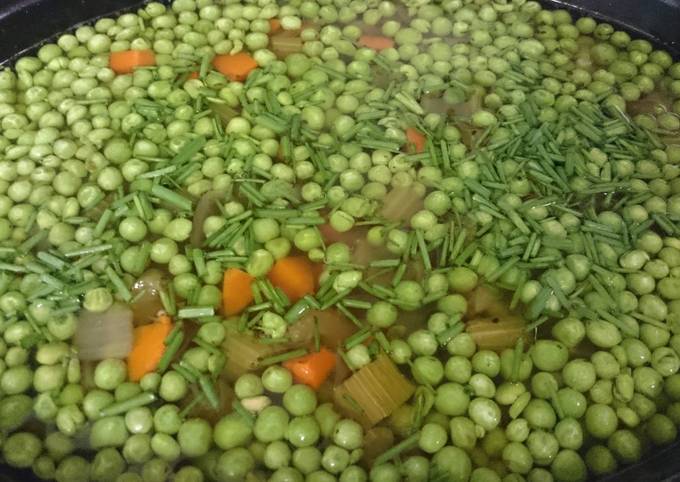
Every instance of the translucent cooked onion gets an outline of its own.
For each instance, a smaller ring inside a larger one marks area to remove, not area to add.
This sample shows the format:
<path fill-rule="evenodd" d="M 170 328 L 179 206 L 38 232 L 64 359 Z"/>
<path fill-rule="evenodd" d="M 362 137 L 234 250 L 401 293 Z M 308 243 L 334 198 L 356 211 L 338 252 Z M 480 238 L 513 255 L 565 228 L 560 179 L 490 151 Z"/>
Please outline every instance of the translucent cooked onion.
<path fill-rule="evenodd" d="M 192 221 L 192 232 L 190 238 L 190 245 L 193 247 L 201 247 L 205 239 L 203 224 L 208 217 L 219 213 L 218 203 L 226 196 L 223 192 L 213 191 L 209 191 L 202 195 L 197 204 L 194 213 Z"/>
<path fill-rule="evenodd" d="M 297 321 L 289 327 L 287 334 L 292 343 L 304 346 L 313 341 L 315 326 L 315 319 L 318 324 L 319 336 L 321 344 L 331 349 L 337 348 L 350 336 L 355 333 L 358 329 L 352 322 L 341 313 L 334 309 L 322 310 L 311 310 L 306 313 Z"/>
<path fill-rule="evenodd" d="M 297 53 L 302 51 L 303 43 L 301 37 L 292 37 L 280 35 L 272 36 L 271 45 L 271 51 L 280 59 L 285 59 L 289 55 L 293 53 Z"/>
<path fill-rule="evenodd" d="M 132 293 L 136 300 L 130 305 L 133 315 L 134 324 L 138 325 L 150 323 L 156 319 L 159 311 L 164 309 L 160 296 L 160 292 L 166 280 L 166 274 L 160 270 L 156 269 L 150 269 L 143 274 L 132 286 Z"/>
<path fill-rule="evenodd" d="M 525 331 L 526 321 L 521 317 L 514 315 L 506 315 L 502 317 L 491 317 L 474 319 L 466 323 L 466 331 L 471 335 L 479 349 L 484 350 L 501 351 L 506 348 L 514 347 L 520 337 L 525 337 L 525 344 L 529 341 Z"/>
<path fill-rule="evenodd" d="M 77 329 L 74 340 L 80 360 L 100 360 L 108 358 L 126 358 L 131 349 L 133 340 L 133 326 L 132 322 L 133 316 L 132 310 L 128 306 L 121 303 L 114 303 L 107 311 L 99 313 L 82 310 L 78 316 Z"/>
<path fill-rule="evenodd" d="M 410 187 L 404 187 L 400 186 L 394 188 L 388 192 L 383 201 L 383 205 L 381 209 L 381 216 L 387 220 L 393 222 L 397 221 L 400 222 L 408 220 L 417 212 L 423 208 L 423 200 L 421 195 L 414 189 Z"/>

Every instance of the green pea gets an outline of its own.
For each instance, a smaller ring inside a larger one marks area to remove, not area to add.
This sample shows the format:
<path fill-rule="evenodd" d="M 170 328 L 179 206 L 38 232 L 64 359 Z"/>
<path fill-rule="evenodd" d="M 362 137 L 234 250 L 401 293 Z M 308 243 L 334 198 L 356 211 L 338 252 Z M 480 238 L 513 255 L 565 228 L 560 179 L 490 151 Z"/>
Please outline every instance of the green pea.
<path fill-rule="evenodd" d="M 292 386 L 283 394 L 283 405 L 290 414 L 294 416 L 302 416 L 312 414 L 315 410 L 317 406 L 316 396 L 313 390 L 306 385 L 297 384 Z"/>
<path fill-rule="evenodd" d="M 642 450 L 640 441 L 636 435 L 632 432 L 624 429 L 614 432 L 608 440 L 607 446 L 619 462 L 625 464 L 629 464 L 637 462 L 640 459 Z"/>
<path fill-rule="evenodd" d="M 585 459 L 588 469 L 597 475 L 603 475 L 613 473 L 616 469 L 618 464 L 611 451 L 606 447 L 602 445 L 594 445 L 586 452 Z"/>
<path fill-rule="evenodd" d="M 566 384 L 570 387 L 580 392 L 585 392 L 589 390 L 596 381 L 596 374 L 593 365 L 588 361 L 580 359 L 576 359 L 568 362 L 564 367 L 562 371 L 562 376 Z"/>
<path fill-rule="evenodd" d="M 102 417 L 95 421 L 91 428 L 89 441 L 91 446 L 96 449 L 107 447 L 122 447 L 128 436 L 124 418 L 120 416 Z"/>
<path fill-rule="evenodd" d="M 550 467 L 551 472 L 556 479 L 561 480 L 585 480 L 587 473 L 587 468 L 585 463 L 579 454 L 575 451 L 568 449 L 562 449 L 555 457 Z"/>
<path fill-rule="evenodd" d="M 434 406 L 440 413 L 451 416 L 459 416 L 466 413 L 470 402 L 470 398 L 463 386 L 457 383 L 445 383 L 437 387 L 434 402 Z"/>
<path fill-rule="evenodd" d="M 276 406 L 269 406 L 259 413 L 253 428 L 253 433 L 258 440 L 264 442 L 270 442 L 284 438 L 289 422 L 289 415 L 283 408 Z"/>
<path fill-rule="evenodd" d="M 314 417 L 310 416 L 294 417 L 289 423 L 286 435 L 286 439 L 295 447 L 301 448 L 315 445 L 318 441 L 321 435 L 320 431 L 321 431 L 319 424 Z"/>
<path fill-rule="evenodd" d="M 42 450 L 42 443 L 39 438 L 32 434 L 27 432 L 16 432 L 8 437 L 3 443 L 2 449 L 4 458 L 8 465 L 19 468 L 27 468 L 31 466 Z"/>
<path fill-rule="evenodd" d="M 107 359 L 98 363 L 95 369 L 94 376 L 94 382 L 97 387 L 106 390 L 113 390 L 125 380 L 127 376 L 127 368 L 124 361 L 116 359 Z"/>
<path fill-rule="evenodd" d="M 177 439 L 183 455 L 190 457 L 199 457 L 207 453 L 211 445 L 212 439 L 212 429 L 209 423 L 202 419 L 198 418 L 194 418 L 185 421 L 181 426 L 177 435 Z"/>
<path fill-rule="evenodd" d="M 421 450 L 429 454 L 434 454 L 443 448 L 448 440 L 448 436 L 446 430 L 439 425 L 432 423 L 428 423 L 423 426 L 420 433 L 418 444 Z"/>
<path fill-rule="evenodd" d="M 568 353 L 567 349 L 562 343 L 550 340 L 538 340 L 532 347 L 530 351 L 534 365 L 540 370 L 549 371 L 556 371 L 561 370 L 566 363 L 568 358 Z"/>

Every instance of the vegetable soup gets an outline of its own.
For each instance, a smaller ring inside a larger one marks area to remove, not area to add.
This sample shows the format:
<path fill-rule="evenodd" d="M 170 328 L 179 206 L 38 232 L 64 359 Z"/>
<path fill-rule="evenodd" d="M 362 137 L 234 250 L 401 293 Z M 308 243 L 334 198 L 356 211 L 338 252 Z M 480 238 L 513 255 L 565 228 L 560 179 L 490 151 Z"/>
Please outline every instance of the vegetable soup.
<path fill-rule="evenodd" d="M 454 482 L 576 482 L 609 474 L 676 440 L 680 409 L 680 66 L 668 53 L 609 25 L 525 0 L 290 0 L 175 0 L 170 4 L 152 3 L 59 36 L 0 72 L 0 443 L 3 463 L 43 480 L 134 482 Z"/>

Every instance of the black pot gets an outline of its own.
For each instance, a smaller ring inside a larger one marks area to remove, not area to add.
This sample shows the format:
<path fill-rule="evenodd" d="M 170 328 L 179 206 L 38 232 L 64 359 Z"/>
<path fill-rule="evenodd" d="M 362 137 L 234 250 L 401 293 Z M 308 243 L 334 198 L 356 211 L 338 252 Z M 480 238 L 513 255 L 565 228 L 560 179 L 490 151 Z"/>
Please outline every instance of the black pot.
<path fill-rule="evenodd" d="M 113 15 L 117 11 L 133 8 L 143 3 L 139 0 L 0 0 L 0 65 L 10 62 L 23 53 L 29 53 L 45 39 L 49 39 L 79 24 L 89 22 L 96 18 Z M 657 46 L 670 52 L 676 60 L 680 58 L 680 0 L 539 0 L 550 7 L 570 9 L 577 15 L 589 15 L 628 31 L 635 37 L 647 38 Z M 680 440 L 672 445 L 658 451 L 638 464 L 626 468 L 601 480 L 608 482 L 629 482 L 680 481 Z M 29 472 L 14 470 L 8 467 L 0 467 L 0 482 L 30 482 L 38 480 Z"/>

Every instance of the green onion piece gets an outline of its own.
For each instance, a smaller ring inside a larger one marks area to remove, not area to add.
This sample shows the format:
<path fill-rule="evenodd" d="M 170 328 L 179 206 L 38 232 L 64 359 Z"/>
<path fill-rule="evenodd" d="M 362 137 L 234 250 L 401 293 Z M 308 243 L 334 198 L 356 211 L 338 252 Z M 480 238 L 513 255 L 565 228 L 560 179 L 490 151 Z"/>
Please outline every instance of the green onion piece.
<path fill-rule="evenodd" d="M 73 257 L 77 257 L 91 254 L 104 252 L 109 250 L 114 247 L 110 244 L 102 244 L 94 246 L 81 248 L 64 253 L 64 256 L 68 258 Z"/>
<path fill-rule="evenodd" d="M 376 458 L 374 462 L 374 467 L 385 463 L 414 448 L 417 447 L 420 436 L 420 431 L 415 433 L 389 449 Z"/>
<path fill-rule="evenodd" d="M 194 138 L 190 141 L 185 144 L 170 162 L 173 164 L 180 164 L 184 163 L 188 161 L 203 148 L 207 141 L 205 137 L 199 136 Z M 212 113 L 209 110 L 208 113 Z"/>
<path fill-rule="evenodd" d="M 356 326 L 360 327 L 360 328 L 364 326 L 364 325 L 352 312 L 348 310 L 344 303 L 340 302 L 336 306 L 339 311 L 345 316 L 353 322 Z"/>
<path fill-rule="evenodd" d="M 308 352 L 308 350 L 304 348 L 293 350 L 288 352 L 264 358 L 259 363 L 259 367 L 264 367 L 280 363 L 296 358 L 306 355 Z"/>
<path fill-rule="evenodd" d="M 445 330 L 442 332 L 438 333 L 436 337 L 439 344 L 442 346 L 446 345 L 449 341 L 462 332 L 465 328 L 465 324 L 459 321 L 457 321 Z"/>
<path fill-rule="evenodd" d="M 191 413 L 196 406 L 203 401 L 205 397 L 203 393 L 199 393 L 196 397 L 193 398 L 191 402 L 184 407 L 178 414 L 180 419 L 184 419 L 189 413 Z"/>
<path fill-rule="evenodd" d="M 545 308 L 546 304 L 548 300 L 552 294 L 552 289 L 548 287 L 543 287 L 536 296 L 530 303 L 526 312 L 526 317 L 531 320 L 538 318 Z"/>
<path fill-rule="evenodd" d="M 186 307 L 180 309 L 177 314 L 178 318 L 199 318 L 203 317 L 212 316 L 216 313 L 215 312 L 213 307 Z"/>
<path fill-rule="evenodd" d="M 298 320 L 304 313 L 310 309 L 310 306 L 308 302 L 304 297 L 292 305 L 286 313 L 284 317 L 287 323 L 291 324 Z"/>
<path fill-rule="evenodd" d="M 192 201 L 163 186 L 156 184 L 154 184 L 151 189 L 151 194 L 159 199 L 184 211 L 190 211 L 192 208 Z"/>
<path fill-rule="evenodd" d="M 183 342 L 184 338 L 184 332 L 180 329 L 174 332 L 169 335 L 170 341 L 166 340 L 166 347 L 157 367 L 157 371 L 161 373 L 165 372 L 170 364 L 175 355 L 181 346 Z"/>
<path fill-rule="evenodd" d="M 194 373 L 177 363 L 172 364 L 172 368 L 191 384 L 196 383 L 197 379 Z"/>
<path fill-rule="evenodd" d="M 109 279 L 116 289 L 118 293 L 124 301 L 129 302 L 132 296 L 129 290 L 123 281 L 120 277 L 111 266 L 106 266 L 105 273 Z"/>
<path fill-rule="evenodd" d="M 511 373 L 511 381 L 518 381 L 519 377 L 519 371 L 522 359 L 521 358 L 523 354 L 524 350 L 524 342 L 522 337 L 519 337 L 515 346 L 513 356 L 513 361 Z"/>
<path fill-rule="evenodd" d="M 243 406 L 237 399 L 232 402 L 232 408 L 248 425 L 252 427 L 255 423 L 255 417 L 247 410 Z"/>
<path fill-rule="evenodd" d="M 198 382 L 201 389 L 206 398 L 213 409 L 218 409 L 220 405 L 219 397 L 213 385 L 210 380 L 207 376 L 202 374 L 198 377 Z"/>

